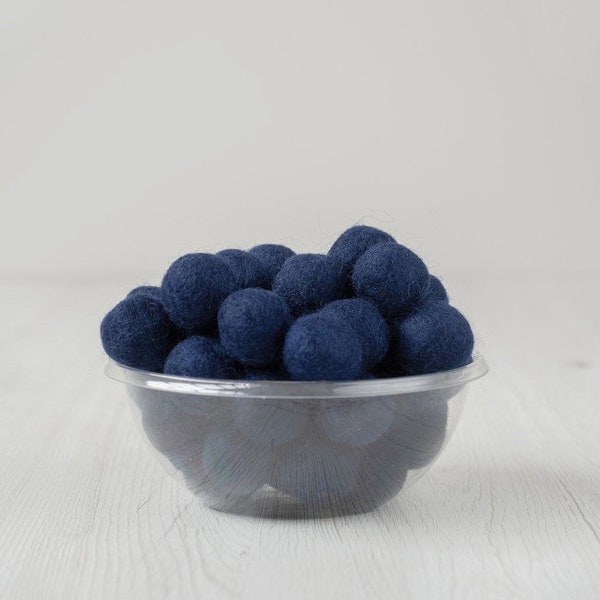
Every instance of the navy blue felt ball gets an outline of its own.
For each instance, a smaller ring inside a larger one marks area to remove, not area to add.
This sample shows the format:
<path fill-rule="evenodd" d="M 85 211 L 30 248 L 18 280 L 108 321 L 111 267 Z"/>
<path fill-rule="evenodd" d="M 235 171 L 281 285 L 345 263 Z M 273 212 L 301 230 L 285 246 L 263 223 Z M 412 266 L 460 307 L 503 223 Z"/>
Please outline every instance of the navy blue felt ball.
<path fill-rule="evenodd" d="M 286 336 L 283 353 L 285 367 L 293 380 L 321 381 L 326 380 L 349 380 L 358 379 L 362 372 L 362 345 L 360 337 L 352 328 L 343 321 L 330 315 L 316 313 L 299 318 L 291 327 Z"/>
<path fill-rule="evenodd" d="M 284 298 L 293 314 L 298 315 L 317 310 L 326 304 L 342 296 L 344 289 L 343 280 L 340 262 L 320 254 L 298 254 L 286 260 L 276 277 L 273 284 L 273 291 Z"/>
<path fill-rule="evenodd" d="M 422 296 L 422 300 L 426 302 L 435 301 L 441 301 L 448 302 L 448 295 L 446 290 L 441 281 L 435 276 L 431 275 L 429 279 L 428 284 Z"/>
<path fill-rule="evenodd" d="M 168 269 L 162 281 L 162 288 L 165 307 L 172 321 L 180 328 L 189 331 L 198 330 L 209 326 L 216 321 L 217 311 L 223 299 L 236 289 L 236 279 L 225 259 L 209 254 L 199 253 L 185 255 L 176 260 Z"/>
<path fill-rule="evenodd" d="M 367 372 L 380 362 L 384 357 L 387 351 L 390 337 L 389 329 L 385 321 L 374 305 L 369 301 L 359 298 L 337 300 L 327 305 L 321 310 L 321 314 L 332 314 L 344 320 L 361 338 L 363 345 L 363 371 Z"/>
<path fill-rule="evenodd" d="M 406 312 L 417 303 L 422 292 L 428 285 L 429 277 L 427 268 L 421 259 L 409 249 L 399 244 L 393 243 L 381 243 L 373 246 L 360 257 L 355 266 L 352 278 L 353 285 L 356 295 L 371 301 L 385 317 L 396 317 Z"/>
<path fill-rule="evenodd" d="M 237 249 L 225 249 L 215 254 L 226 261 L 234 275 L 236 282 L 235 287 L 238 289 L 253 287 L 259 287 L 264 288 L 269 287 L 270 283 L 269 275 L 267 270 L 260 259 L 251 253 Z"/>
<path fill-rule="evenodd" d="M 470 363 L 474 344 L 473 334 L 469 323 L 459 311 L 445 302 L 438 301 L 426 304 L 404 318 L 393 320 L 390 325 L 392 335 L 389 358 L 400 373 L 410 375 L 431 373 L 460 367 Z"/>
<path fill-rule="evenodd" d="M 162 371 L 164 362 L 167 355 L 176 342 L 176 330 L 160 302 L 148 296 L 140 294 L 125 299 L 115 306 L 103 319 L 100 329 L 102 344 L 107 354 L 116 361 L 127 366 L 150 371 Z"/>
<path fill-rule="evenodd" d="M 334 243 L 328 253 L 329 256 L 338 260 L 342 263 L 343 272 L 345 277 L 350 277 L 355 264 L 362 254 L 372 246 L 380 243 L 391 242 L 395 242 L 394 238 L 385 232 L 370 226 L 358 225 L 350 228 L 340 235 Z"/>
<path fill-rule="evenodd" d="M 217 379 L 234 379 L 237 375 L 235 361 L 229 357 L 219 342 L 213 338 L 202 336 L 191 336 L 176 345 L 166 358 L 164 369 L 166 374 L 190 377 Z"/>
<path fill-rule="evenodd" d="M 264 367 L 274 362 L 280 355 L 285 334 L 292 320 L 289 310 L 284 300 L 272 291 L 255 288 L 249 288 L 235 292 L 226 298 L 220 308 L 218 315 L 218 324 L 220 340 L 227 353 L 244 365 L 256 367 Z"/>
<path fill-rule="evenodd" d="M 157 286 L 144 285 L 135 288 L 127 294 L 127 298 L 142 295 L 148 296 L 157 300 L 162 301 L 163 294 L 161 288 Z"/>
<path fill-rule="evenodd" d="M 272 282 L 286 260 L 296 254 L 291 249 L 285 246 L 277 244 L 261 244 L 250 249 L 249 253 L 257 257 L 263 264 L 267 273 L 269 286 L 272 285 Z"/>

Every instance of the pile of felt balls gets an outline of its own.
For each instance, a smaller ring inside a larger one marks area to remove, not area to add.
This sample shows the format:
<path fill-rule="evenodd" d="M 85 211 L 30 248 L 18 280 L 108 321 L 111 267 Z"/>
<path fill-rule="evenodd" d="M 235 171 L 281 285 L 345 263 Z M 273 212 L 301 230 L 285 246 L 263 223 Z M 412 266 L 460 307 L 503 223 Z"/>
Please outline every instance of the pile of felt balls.
<path fill-rule="evenodd" d="M 271 244 L 259 245 L 247 251 L 228 249 L 213 254 L 199 253 L 183 255 L 168 268 L 160 287 L 144 286 L 135 289 L 106 315 L 101 324 L 101 337 L 105 351 L 113 360 L 130 367 L 180 376 L 216 379 L 337 381 L 433 373 L 463 366 L 471 362 L 473 335 L 467 319 L 449 304 L 443 284 L 428 272 L 426 265 L 416 254 L 379 229 L 356 225 L 343 233 L 326 254 L 296 254 L 286 246 Z"/>

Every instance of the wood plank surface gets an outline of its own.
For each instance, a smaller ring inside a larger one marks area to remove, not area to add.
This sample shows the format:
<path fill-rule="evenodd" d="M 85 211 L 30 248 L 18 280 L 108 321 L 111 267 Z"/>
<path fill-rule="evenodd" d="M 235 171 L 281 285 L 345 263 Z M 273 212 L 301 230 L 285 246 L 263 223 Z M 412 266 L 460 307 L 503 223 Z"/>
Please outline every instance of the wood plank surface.
<path fill-rule="evenodd" d="M 131 418 L 122 386 L 103 376 L 105 358 L 97 339 L 101 315 L 138 281 L 126 278 L 61 281 L 4 281 L 0 287 L 0 598 L 5 599 L 274 599 L 338 599 L 425 598 L 598 599 L 600 581 L 600 278 L 595 276 L 457 276 L 446 281 L 457 306 L 470 318 L 492 372 L 473 386 L 462 420 L 443 455 L 424 478 L 388 505 L 368 515 L 310 521 L 266 520 L 229 515 L 207 509 L 166 473 L 139 436 Z"/>

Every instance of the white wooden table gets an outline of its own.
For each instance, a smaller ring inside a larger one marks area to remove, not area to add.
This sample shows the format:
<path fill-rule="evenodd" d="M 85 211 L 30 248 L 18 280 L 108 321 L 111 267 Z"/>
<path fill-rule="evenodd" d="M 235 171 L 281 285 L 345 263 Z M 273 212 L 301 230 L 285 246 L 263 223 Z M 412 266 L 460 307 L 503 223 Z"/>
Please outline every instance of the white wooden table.
<path fill-rule="evenodd" d="M 4 282 L 0 288 L 0 594 L 2 600 L 198 598 L 291 599 L 469 598 L 473 599 L 600 598 L 600 276 L 535 277 L 489 276 L 445 279 L 457 305 L 471 318 L 492 372 L 474 387 L 456 434 L 428 475 L 390 504 L 371 514 L 342 519 L 311 521 L 260 520 L 209 511 L 167 475 L 137 435 L 120 385 L 103 377 L 104 357 L 97 338 L 101 316 L 137 279 Z"/>

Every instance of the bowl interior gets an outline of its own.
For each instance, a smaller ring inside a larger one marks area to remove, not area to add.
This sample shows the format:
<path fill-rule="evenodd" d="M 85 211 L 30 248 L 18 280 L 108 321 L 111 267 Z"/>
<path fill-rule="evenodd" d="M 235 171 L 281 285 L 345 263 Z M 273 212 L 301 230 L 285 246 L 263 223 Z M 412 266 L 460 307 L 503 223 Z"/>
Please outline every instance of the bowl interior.
<path fill-rule="evenodd" d="M 475 355 L 472 363 L 459 369 L 421 376 L 348 382 L 278 382 L 205 380 L 170 376 L 133 369 L 111 362 L 107 367 L 107 375 L 126 384 L 135 418 L 145 438 L 156 451 L 169 472 L 181 481 L 208 506 L 222 511 L 273 518 L 304 518 L 325 517 L 368 512 L 386 503 L 421 477 L 439 455 L 453 432 L 461 414 L 469 383 L 488 372 L 481 355 Z"/>
<path fill-rule="evenodd" d="M 288 395 L 268 396 L 225 395 L 216 393 L 164 390 L 127 384 L 135 419 L 147 440 L 158 453 L 169 472 L 180 480 L 208 506 L 222 511 L 266 517 L 304 518 L 325 517 L 366 512 L 385 504 L 423 475 L 443 449 L 459 420 L 467 390 L 465 383 L 434 389 L 369 396 L 296 397 Z"/>

